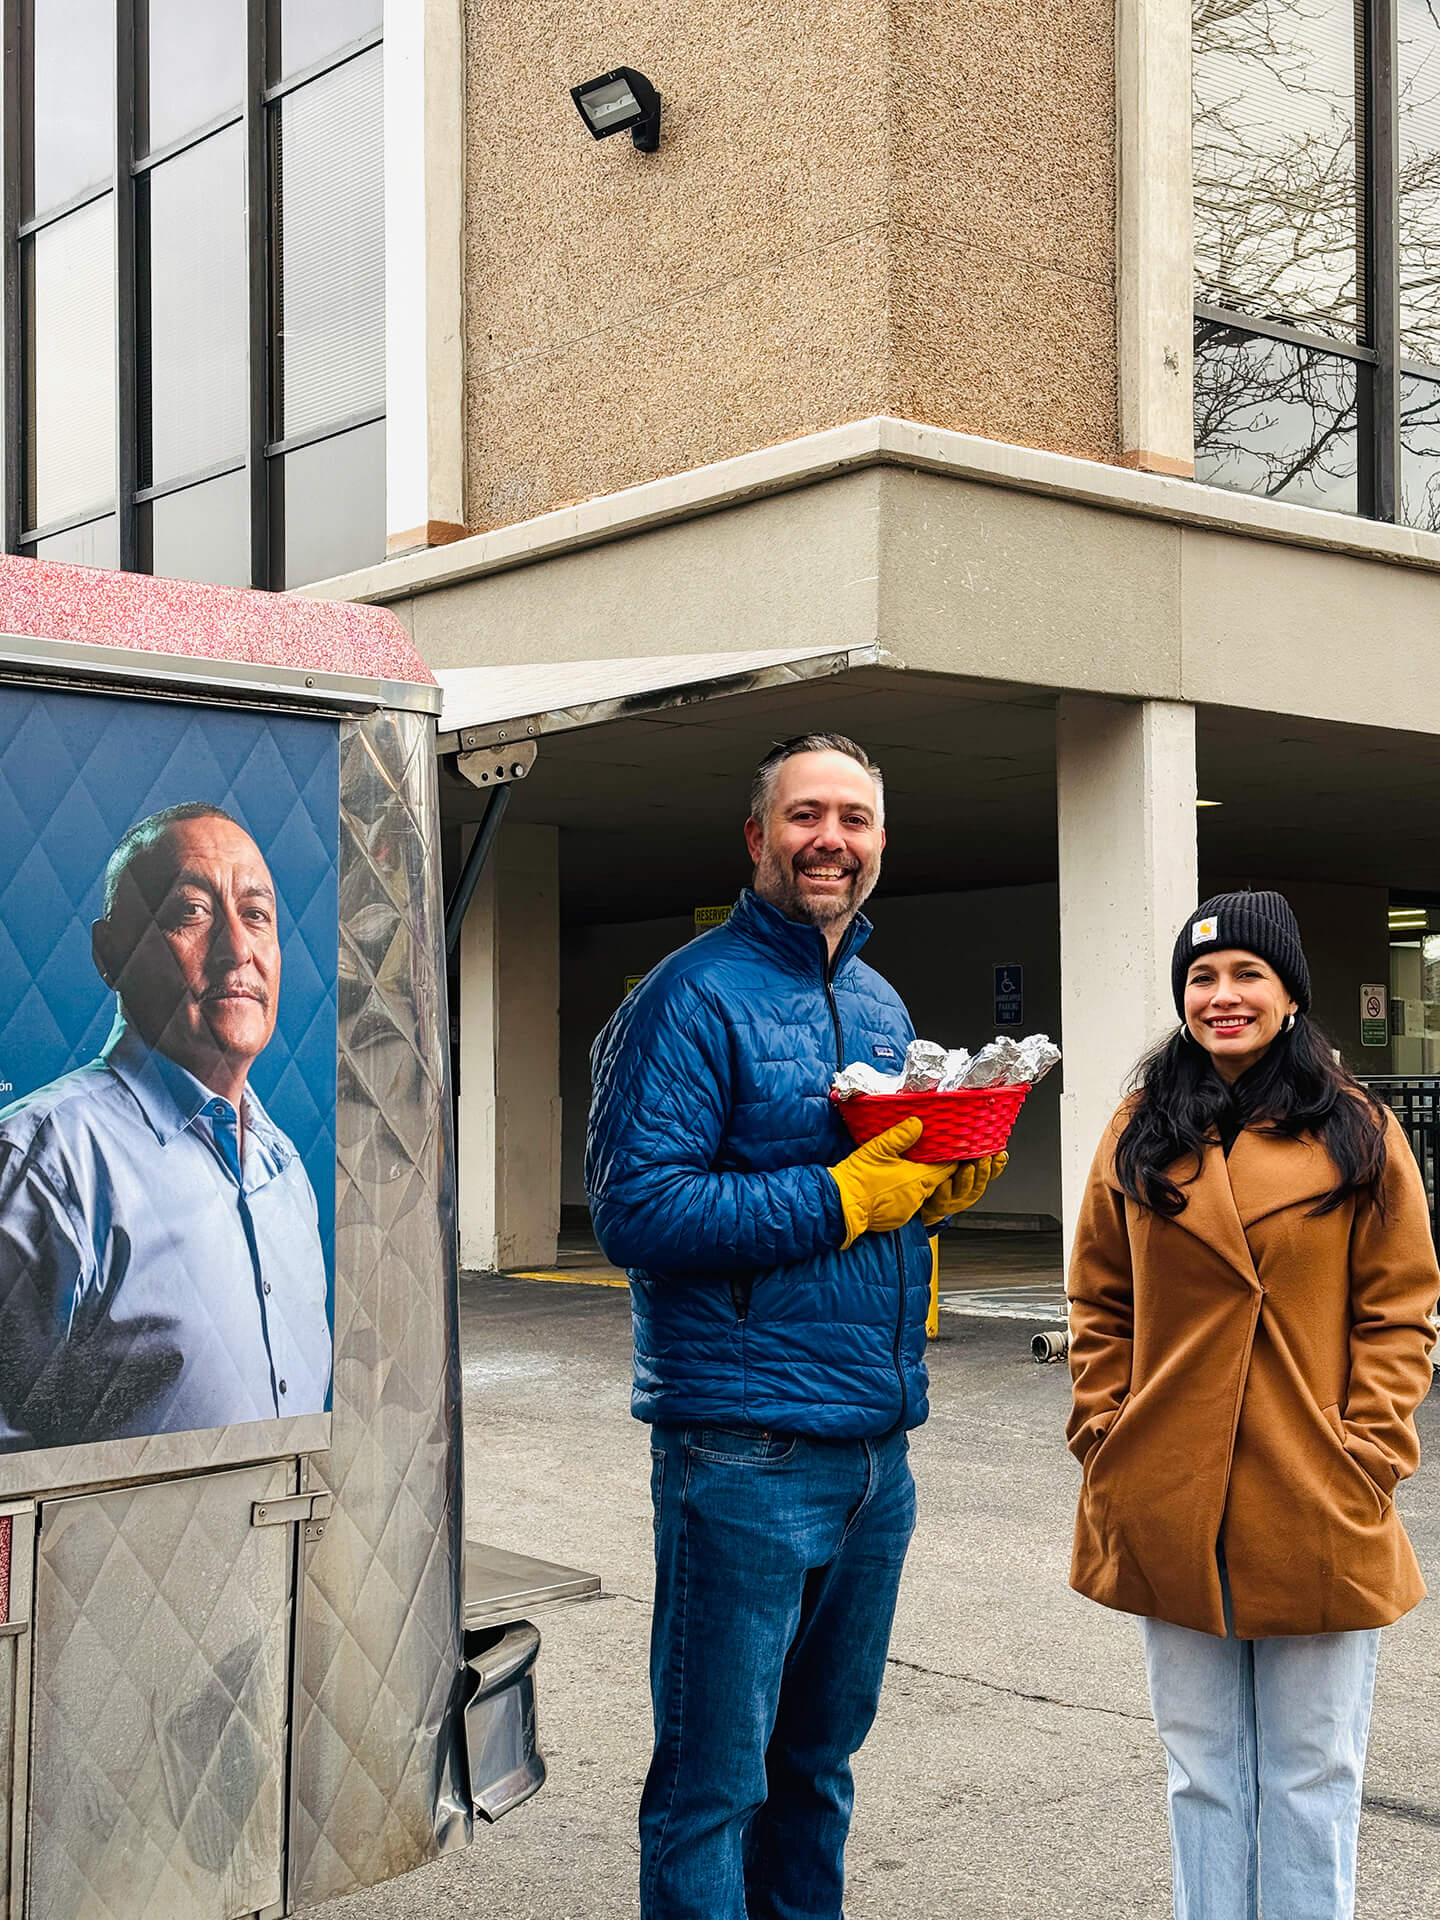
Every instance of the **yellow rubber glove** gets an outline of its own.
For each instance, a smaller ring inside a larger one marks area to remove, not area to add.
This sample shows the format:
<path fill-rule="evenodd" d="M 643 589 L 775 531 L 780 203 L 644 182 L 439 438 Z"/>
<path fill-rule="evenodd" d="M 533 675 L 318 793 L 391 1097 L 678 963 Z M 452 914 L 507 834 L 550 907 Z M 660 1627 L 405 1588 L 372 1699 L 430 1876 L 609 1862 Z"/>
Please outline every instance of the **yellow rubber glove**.
<path fill-rule="evenodd" d="M 840 1191 L 846 1231 L 842 1247 L 847 1249 L 862 1233 L 891 1231 L 909 1222 L 936 1190 L 950 1180 L 956 1170 L 955 1162 L 930 1165 L 907 1161 L 900 1156 L 921 1136 L 922 1122 L 910 1117 L 881 1134 L 829 1169 Z"/>
<path fill-rule="evenodd" d="M 1008 1154 L 1002 1153 L 959 1164 L 948 1182 L 936 1190 L 925 1202 L 921 1210 L 926 1227 L 938 1226 L 942 1221 L 975 1205 L 982 1197 L 989 1183 L 1003 1173 L 1008 1163 Z"/>

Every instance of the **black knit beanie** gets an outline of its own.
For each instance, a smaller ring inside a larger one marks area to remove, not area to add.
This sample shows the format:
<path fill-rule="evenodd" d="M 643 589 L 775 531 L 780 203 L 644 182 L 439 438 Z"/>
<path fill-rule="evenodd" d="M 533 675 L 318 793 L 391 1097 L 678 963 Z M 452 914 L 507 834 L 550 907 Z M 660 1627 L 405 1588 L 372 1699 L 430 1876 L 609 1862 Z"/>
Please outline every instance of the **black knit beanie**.
<path fill-rule="evenodd" d="M 1241 891 L 1218 895 L 1200 905 L 1186 922 L 1177 939 L 1172 960 L 1172 986 L 1177 1012 L 1184 1018 L 1184 990 L 1189 967 L 1206 950 L 1240 949 L 1258 955 L 1274 968 L 1302 1012 L 1308 1010 L 1311 997 L 1310 976 L 1295 916 L 1287 900 L 1275 891 Z"/>

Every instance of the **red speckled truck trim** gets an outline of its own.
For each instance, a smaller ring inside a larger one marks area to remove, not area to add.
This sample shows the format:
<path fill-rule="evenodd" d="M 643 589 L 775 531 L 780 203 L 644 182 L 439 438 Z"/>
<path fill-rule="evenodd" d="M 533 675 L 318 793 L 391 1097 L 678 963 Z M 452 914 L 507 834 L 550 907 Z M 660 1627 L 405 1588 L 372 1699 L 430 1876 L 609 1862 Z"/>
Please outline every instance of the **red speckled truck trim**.
<path fill-rule="evenodd" d="M 386 608 L 182 582 L 0 555 L 0 633 L 389 681 L 433 686 L 434 678 L 397 618 Z"/>

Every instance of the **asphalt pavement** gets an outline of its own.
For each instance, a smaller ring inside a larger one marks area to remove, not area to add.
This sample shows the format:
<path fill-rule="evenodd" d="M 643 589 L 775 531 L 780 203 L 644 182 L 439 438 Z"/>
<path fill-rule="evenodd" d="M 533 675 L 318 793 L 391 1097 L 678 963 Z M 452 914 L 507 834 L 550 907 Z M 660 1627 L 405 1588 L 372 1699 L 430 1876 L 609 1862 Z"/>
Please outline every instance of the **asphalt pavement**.
<path fill-rule="evenodd" d="M 1170 1914 L 1163 1755 L 1151 1728 L 1134 1623 L 1080 1599 L 1067 1588 L 1070 1530 L 1079 1475 L 1062 1442 L 1069 1386 L 1065 1368 L 1032 1363 L 1026 1322 L 947 1315 L 931 1351 L 931 1419 L 911 1440 L 921 1517 L 905 1575 L 881 1715 L 856 1765 L 857 1804 L 848 1857 L 848 1920 L 1051 1920 L 1164 1920 Z M 628 1415 L 629 1307 L 620 1287 L 469 1275 L 462 1284 L 468 1529 L 495 1544 L 600 1572 L 606 1597 L 541 1611 L 540 1728 L 551 1776 L 542 1792 L 458 1855 L 320 1910 L 330 1920 L 630 1920 L 637 1914 L 635 1812 L 650 1741 L 646 1666 L 652 1580 L 648 1436 Z M 1362 1833 L 1358 1920 L 1412 1920 L 1440 1909 L 1440 1602 L 1431 1601 L 1386 1633 L 1382 1651 Z M 1429 1462 L 1399 1496 L 1422 1566 L 1440 1596 L 1440 1390 L 1420 1412 Z"/>

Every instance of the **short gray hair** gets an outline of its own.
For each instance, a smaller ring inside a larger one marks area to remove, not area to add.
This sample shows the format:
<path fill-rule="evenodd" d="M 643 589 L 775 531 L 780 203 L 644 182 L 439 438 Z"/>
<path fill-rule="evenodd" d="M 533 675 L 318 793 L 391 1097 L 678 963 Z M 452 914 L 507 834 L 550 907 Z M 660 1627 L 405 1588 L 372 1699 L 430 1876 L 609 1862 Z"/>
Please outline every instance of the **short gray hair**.
<path fill-rule="evenodd" d="M 881 771 L 862 747 L 851 738 L 835 732 L 810 732 L 776 743 L 760 762 L 752 779 L 749 805 L 750 817 L 763 824 L 771 808 L 780 767 L 790 758 L 802 753 L 835 752 L 850 758 L 864 768 L 874 782 L 877 799 L 877 820 L 884 817 L 884 786 Z"/>
<path fill-rule="evenodd" d="M 173 805 L 154 813 L 130 827 L 115 848 L 106 865 L 104 880 L 104 918 L 110 918 L 121 881 L 135 860 L 148 853 L 173 825 L 193 819 L 218 818 L 238 827 L 240 823 L 221 807 L 211 803 L 197 801 Z"/>

